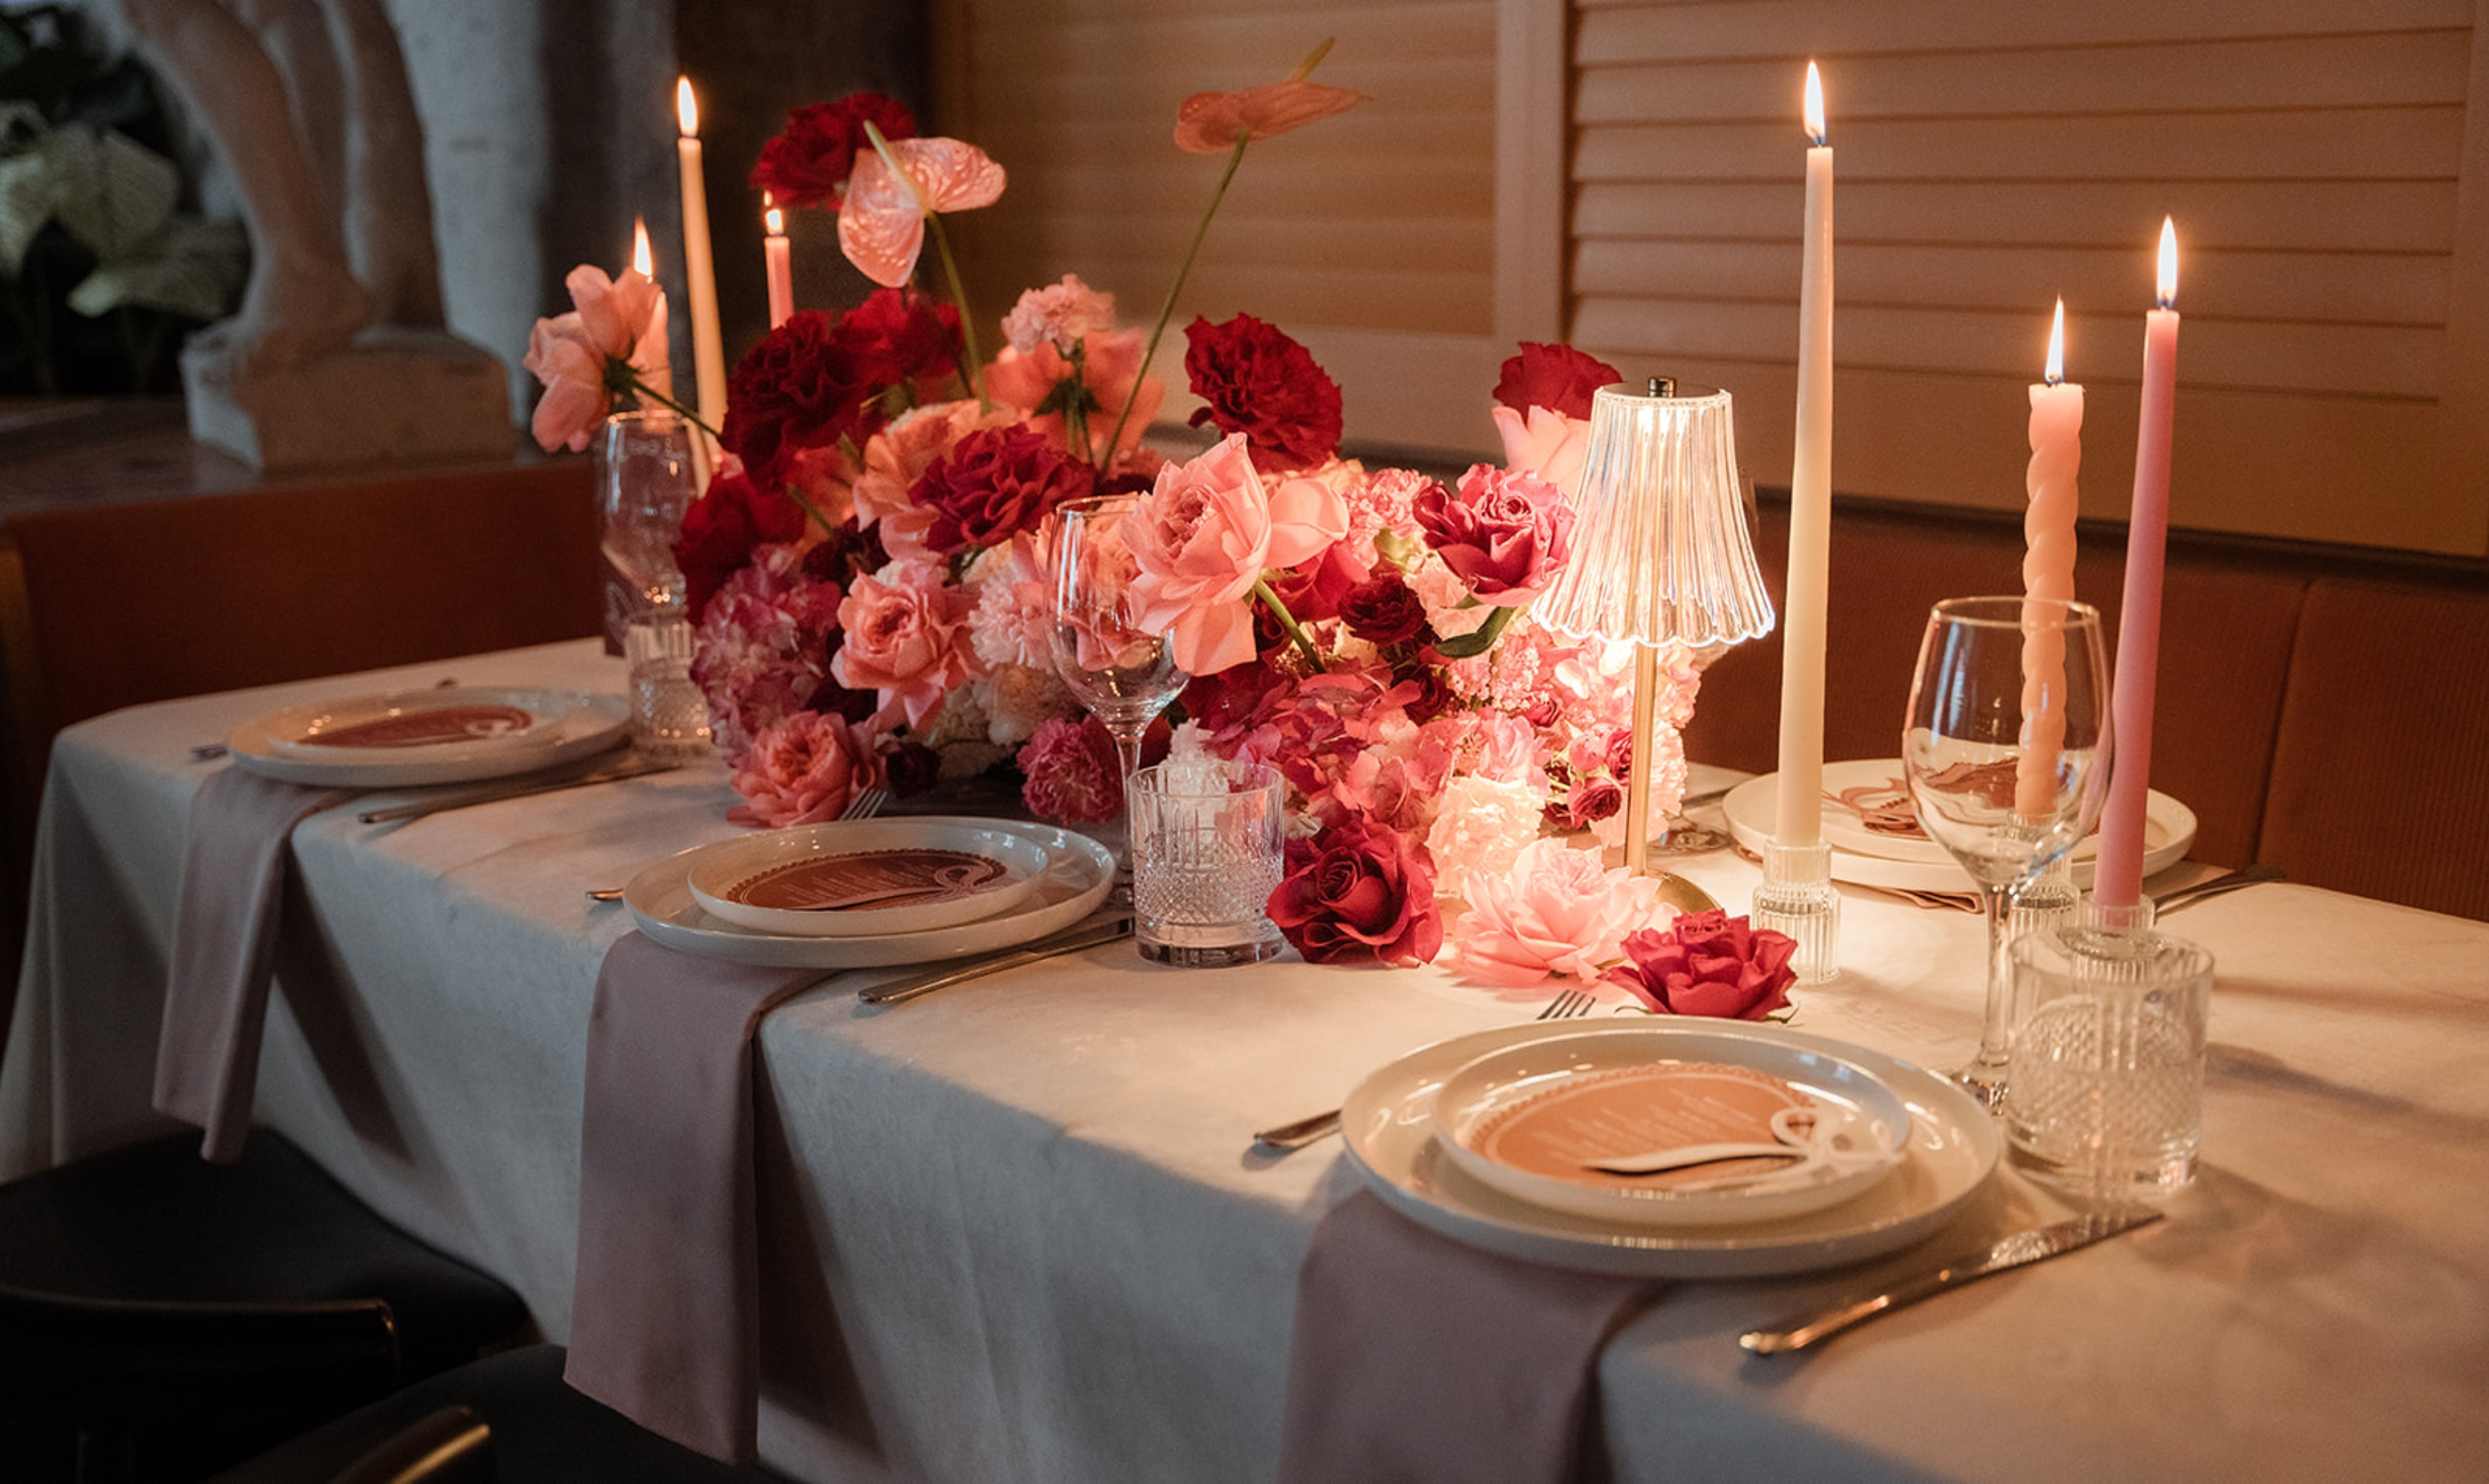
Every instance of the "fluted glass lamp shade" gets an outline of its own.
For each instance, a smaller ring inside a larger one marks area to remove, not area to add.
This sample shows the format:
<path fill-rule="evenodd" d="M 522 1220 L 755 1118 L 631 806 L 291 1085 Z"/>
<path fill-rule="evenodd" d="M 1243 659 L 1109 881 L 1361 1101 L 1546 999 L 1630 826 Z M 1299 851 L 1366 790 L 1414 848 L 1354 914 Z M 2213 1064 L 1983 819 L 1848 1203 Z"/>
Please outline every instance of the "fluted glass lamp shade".
<path fill-rule="evenodd" d="M 1627 641 L 1649 648 L 1677 642 L 1698 650 L 1733 644 L 1768 633 L 1776 620 L 1747 529 L 1734 452 L 1731 395 L 1718 387 L 1677 386 L 1673 394 L 1640 393 L 1620 385 L 1597 389 L 1578 495 L 1570 559 L 1531 610 L 1532 618 L 1567 635 Z"/>

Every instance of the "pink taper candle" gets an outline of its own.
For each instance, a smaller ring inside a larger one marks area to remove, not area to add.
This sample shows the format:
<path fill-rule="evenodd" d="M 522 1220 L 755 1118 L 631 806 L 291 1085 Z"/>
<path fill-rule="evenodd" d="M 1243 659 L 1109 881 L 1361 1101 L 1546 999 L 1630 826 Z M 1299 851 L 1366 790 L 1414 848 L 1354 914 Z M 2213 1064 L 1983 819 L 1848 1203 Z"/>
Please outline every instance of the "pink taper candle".
<path fill-rule="evenodd" d="M 1828 147 L 1820 77 L 1812 60 L 1806 77 L 1805 126 L 1812 144 L 1807 153 L 1800 320 L 1787 600 L 1783 623 L 1784 654 L 1774 840 L 1783 846 L 1817 844 L 1820 834 L 1823 694 L 1829 524 L 1829 464 L 1832 427 L 1833 151 Z"/>
<path fill-rule="evenodd" d="M 679 129 L 678 152 L 686 284 L 693 341 L 697 412 L 710 428 L 722 427 L 727 399 L 727 378 L 722 347 L 696 100 L 687 78 L 678 78 L 676 104 Z"/>
<path fill-rule="evenodd" d="M 2024 595 L 2031 601 L 2024 631 L 2021 753 L 2017 756 L 2017 812 L 2027 819 L 2053 818 L 2057 765 L 2064 740 L 2065 632 L 2052 606 L 2037 600 L 2072 601 L 2074 597 L 2075 531 L 2083 387 L 2064 381 L 2064 306 L 2061 299 L 2056 304 L 2043 384 L 2031 385 L 2028 441 L 2032 453 L 2027 469 L 2026 552 L 2023 564 Z"/>
<path fill-rule="evenodd" d="M 790 246 L 785 232 L 782 211 L 771 205 L 763 214 L 765 230 L 764 243 L 769 325 L 772 330 L 782 326 L 793 312 L 791 278 Z"/>
<path fill-rule="evenodd" d="M 2173 422 L 2175 360 L 2180 318 L 2176 311 L 2177 251 L 2173 223 L 2164 218 L 2159 256 L 2158 306 L 2148 316 L 2131 527 L 2112 703 L 2115 751 L 2108 796 L 2102 822 L 2093 899 L 2101 907 L 2133 907 L 2140 900 L 2157 671 Z"/>

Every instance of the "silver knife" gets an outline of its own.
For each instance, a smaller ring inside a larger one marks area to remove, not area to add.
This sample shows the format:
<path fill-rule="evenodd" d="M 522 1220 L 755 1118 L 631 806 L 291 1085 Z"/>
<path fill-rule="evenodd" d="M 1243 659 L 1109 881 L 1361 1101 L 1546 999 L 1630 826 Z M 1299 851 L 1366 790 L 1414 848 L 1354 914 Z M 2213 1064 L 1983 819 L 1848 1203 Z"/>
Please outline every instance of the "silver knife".
<path fill-rule="evenodd" d="M 2091 1213 L 2073 1219 L 2011 1235 L 1984 1250 L 1957 1257 L 1931 1272 L 1884 1290 L 1845 1298 L 1817 1312 L 1784 1321 L 1779 1327 L 1759 1329 L 1741 1335 L 1740 1344 L 1749 1352 L 1764 1355 L 1799 1350 L 1858 1324 L 1988 1275 L 2066 1253 L 2161 1218 L 2161 1212 L 2146 1207 L 2129 1207 Z"/>
<path fill-rule="evenodd" d="M 873 1005 L 895 1004 L 958 984 L 1049 957 L 1112 942 L 1131 934 L 1134 919 L 1129 914 L 1120 914 L 1110 918 L 1071 928 L 1020 948 L 869 985 L 858 992 L 860 1002 Z"/>
<path fill-rule="evenodd" d="M 680 763 L 644 758 L 631 758 L 584 773 L 557 777 L 515 780 L 501 785 L 358 813 L 359 823 L 374 824 L 418 818 L 434 813 L 546 792 L 645 776 L 676 769 Z"/>

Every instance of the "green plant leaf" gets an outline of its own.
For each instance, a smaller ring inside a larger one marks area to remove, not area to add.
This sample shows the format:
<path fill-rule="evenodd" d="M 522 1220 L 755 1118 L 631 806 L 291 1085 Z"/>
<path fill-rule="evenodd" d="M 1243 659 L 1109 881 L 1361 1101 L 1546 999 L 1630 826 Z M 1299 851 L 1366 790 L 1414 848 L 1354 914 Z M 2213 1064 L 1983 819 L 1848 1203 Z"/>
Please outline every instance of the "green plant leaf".
<path fill-rule="evenodd" d="M 41 144 L 57 173 L 54 212 L 65 227 L 106 262 L 130 258 L 171 219 L 180 190 L 179 173 L 171 161 L 119 133 L 72 124 L 54 130 Z"/>
<path fill-rule="evenodd" d="M 156 309 L 196 320 L 213 321 L 228 312 L 247 274 L 247 239 L 238 224 L 177 218 L 128 255 L 106 259 L 68 297 L 69 307 L 85 316 L 99 317 L 124 305 Z"/>

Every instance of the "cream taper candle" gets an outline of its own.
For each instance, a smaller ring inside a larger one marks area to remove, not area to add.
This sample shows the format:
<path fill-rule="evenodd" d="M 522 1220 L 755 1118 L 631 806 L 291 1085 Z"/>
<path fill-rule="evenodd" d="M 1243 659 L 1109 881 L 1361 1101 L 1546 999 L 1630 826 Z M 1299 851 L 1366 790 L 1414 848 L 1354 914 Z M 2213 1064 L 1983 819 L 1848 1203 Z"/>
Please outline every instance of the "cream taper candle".
<path fill-rule="evenodd" d="M 1806 76 L 1805 125 L 1811 143 L 1806 155 L 1803 253 L 1790 522 L 1774 839 L 1782 845 L 1812 845 L 1820 833 L 1823 696 L 1829 526 L 1829 464 L 1832 427 L 1833 155 L 1828 145 L 1819 72 L 1811 60 Z"/>
<path fill-rule="evenodd" d="M 773 205 L 764 212 L 764 253 L 770 328 L 774 329 L 782 326 L 794 310 L 791 278 L 790 244 L 785 233 L 783 213 Z"/>
<path fill-rule="evenodd" d="M 727 401 L 727 383 L 720 328 L 696 100 L 687 77 L 678 77 L 676 103 L 679 128 L 678 149 L 685 274 L 693 345 L 698 412 L 701 420 L 713 429 L 722 426 Z"/>

